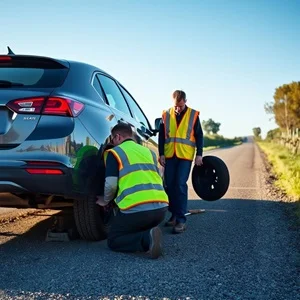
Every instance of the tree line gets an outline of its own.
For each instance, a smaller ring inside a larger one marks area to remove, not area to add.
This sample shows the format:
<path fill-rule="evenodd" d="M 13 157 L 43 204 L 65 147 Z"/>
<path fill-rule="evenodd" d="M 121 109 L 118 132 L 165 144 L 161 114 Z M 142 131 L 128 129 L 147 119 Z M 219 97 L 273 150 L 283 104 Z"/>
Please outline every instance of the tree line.
<path fill-rule="evenodd" d="M 265 104 L 264 108 L 267 114 L 271 114 L 275 119 L 276 124 L 278 125 L 280 130 L 287 133 L 294 132 L 298 128 L 300 128 L 300 82 L 294 81 L 288 84 L 284 84 L 276 88 L 273 97 L 274 101 Z"/>
<path fill-rule="evenodd" d="M 218 133 L 220 129 L 221 123 L 213 121 L 211 118 L 206 121 L 204 119 L 202 122 L 202 127 L 206 134 L 210 135 L 212 134 L 216 134 Z"/>
<path fill-rule="evenodd" d="M 272 116 L 275 120 L 275 122 L 278 126 L 278 128 L 271 130 L 267 133 L 267 139 L 273 139 L 279 136 L 281 132 L 287 133 L 285 135 L 290 135 L 300 129 L 300 82 L 293 81 L 292 83 L 284 84 L 276 88 L 273 97 L 273 101 L 265 103 L 264 108 L 266 113 Z M 255 137 L 260 137 L 261 131 L 261 127 L 255 127 L 252 129 Z"/>
<path fill-rule="evenodd" d="M 220 130 L 221 123 L 217 122 L 216 122 L 210 118 L 210 119 L 202 121 L 202 128 L 206 135 L 204 135 L 204 146 L 207 147 L 211 147 L 215 148 L 228 146 L 232 146 L 240 144 L 244 141 L 244 137 L 226 138 L 218 134 Z"/>

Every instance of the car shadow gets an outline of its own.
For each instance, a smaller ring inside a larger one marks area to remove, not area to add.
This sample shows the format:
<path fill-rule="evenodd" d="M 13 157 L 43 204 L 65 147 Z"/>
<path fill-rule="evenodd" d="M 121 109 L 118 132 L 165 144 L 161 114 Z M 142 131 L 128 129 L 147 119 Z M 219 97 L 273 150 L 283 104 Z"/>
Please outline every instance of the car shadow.
<path fill-rule="evenodd" d="M 24 296 L 42 292 L 45 298 L 67 294 L 71 297 L 101 296 L 111 294 L 118 295 L 135 294 L 151 297 L 150 292 L 143 295 L 142 286 L 138 292 L 134 287 L 131 275 L 134 269 L 146 283 L 149 275 L 148 271 L 159 274 L 164 278 L 164 282 L 174 280 L 171 270 L 177 266 L 179 259 L 191 263 L 197 272 L 206 272 L 217 269 L 218 257 L 222 256 L 222 261 L 233 260 L 231 247 L 240 247 L 245 244 L 245 248 L 253 248 L 253 237 L 256 237 L 257 226 L 261 226 L 261 230 L 271 232 L 277 224 L 281 221 L 288 225 L 287 231 L 293 231 L 298 238 L 299 226 L 291 219 L 289 213 L 293 210 L 294 204 L 274 201 L 243 199 L 229 199 L 225 198 L 217 201 L 192 200 L 188 201 L 188 209 L 205 209 L 204 213 L 194 214 L 187 216 L 188 231 L 182 235 L 171 234 L 171 229 L 161 225 L 165 242 L 165 253 L 159 264 L 152 260 L 147 260 L 141 255 L 111 252 L 108 248 L 105 241 L 91 242 L 77 239 L 66 242 L 46 242 L 45 238 L 48 230 L 53 223 L 53 216 L 45 213 L 41 216 L 42 221 L 33 225 L 25 234 L 15 234 L 11 229 L 6 231 L 7 226 L 1 227 L 0 238 L 10 237 L 9 241 L 0 245 L 1 270 L 0 275 L 0 289 L 4 295 L 13 297 L 21 291 Z M 157 290 L 157 297 L 172 297 L 172 293 L 166 285 L 163 289 Z M 115 272 L 119 272 L 119 264 L 122 264 L 122 285 L 114 284 Z M 186 278 L 185 285 L 185 291 L 193 290 L 193 281 Z M 181 271 L 186 276 L 195 272 L 188 268 Z M 127 292 L 124 294 L 124 285 L 128 286 Z M 212 284 L 204 280 L 203 284 Z M 168 212 L 166 220 L 170 217 Z M 86 287 L 92 285 L 92 289 Z M 194 296 L 191 291 L 190 297 Z M 105 275 L 100 274 L 105 271 Z"/>

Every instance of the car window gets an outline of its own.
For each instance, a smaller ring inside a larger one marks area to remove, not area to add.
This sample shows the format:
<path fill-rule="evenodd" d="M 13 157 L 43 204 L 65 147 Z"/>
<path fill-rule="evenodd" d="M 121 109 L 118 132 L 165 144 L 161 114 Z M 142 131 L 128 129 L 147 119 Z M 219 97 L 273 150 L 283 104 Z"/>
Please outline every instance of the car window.
<path fill-rule="evenodd" d="M 145 116 L 140 108 L 135 101 L 127 91 L 121 86 L 120 87 L 125 97 L 127 102 L 129 105 L 134 117 L 138 122 L 142 124 L 147 128 L 149 129 L 149 126 L 147 118 Z"/>
<path fill-rule="evenodd" d="M 99 79 L 105 93 L 107 99 L 110 106 L 126 114 L 131 115 L 127 104 L 120 90 L 114 80 L 111 79 L 101 74 L 97 74 L 98 79 Z"/>
<path fill-rule="evenodd" d="M 36 88 L 54 88 L 58 87 L 62 85 L 68 73 L 68 68 L 63 67 L 59 68 L 54 63 L 54 66 L 50 64 L 41 63 L 37 63 L 36 61 L 27 60 L 21 61 L 15 60 L 8 63 L 0 63 L 0 81 L 6 81 L 12 84 L 14 88 L 21 88 L 25 87 Z"/>
<path fill-rule="evenodd" d="M 100 84 L 99 80 L 98 80 L 97 76 L 94 76 L 92 84 L 94 88 L 99 95 L 102 101 L 105 102 L 105 98 L 101 87 Z"/>

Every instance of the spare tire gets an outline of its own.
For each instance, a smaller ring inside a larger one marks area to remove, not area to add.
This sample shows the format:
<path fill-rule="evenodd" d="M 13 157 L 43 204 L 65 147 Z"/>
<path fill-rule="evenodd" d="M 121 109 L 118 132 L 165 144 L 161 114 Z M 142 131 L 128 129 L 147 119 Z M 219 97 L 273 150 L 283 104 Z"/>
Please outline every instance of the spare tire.
<path fill-rule="evenodd" d="M 211 201 L 218 200 L 224 196 L 227 191 L 229 186 L 230 178 L 229 172 L 227 167 L 223 160 L 215 156 L 203 156 L 203 165 L 201 166 L 194 165 L 192 172 L 192 183 L 194 190 L 199 197 L 204 200 Z"/>

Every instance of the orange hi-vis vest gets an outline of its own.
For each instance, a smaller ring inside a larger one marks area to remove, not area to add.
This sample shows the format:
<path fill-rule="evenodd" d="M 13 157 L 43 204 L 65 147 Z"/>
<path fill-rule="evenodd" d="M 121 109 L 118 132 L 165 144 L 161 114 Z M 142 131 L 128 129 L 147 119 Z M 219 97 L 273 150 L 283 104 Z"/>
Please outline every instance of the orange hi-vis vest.
<path fill-rule="evenodd" d="M 168 204 L 169 202 L 168 197 L 164 189 L 162 179 L 159 173 L 157 159 L 155 153 L 151 150 L 138 144 L 133 141 L 127 141 L 107 151 L 112 153 L 118 161 L 119 167 L 119 175 L 117 196 L 115 200 L 116 203 L 121 210 L 127 210 L 137 205 L 151 203 L 159 202 Z"/>
<path fill-rule="evenodd" d="M 178 126 L 177 125 L 176 117 L 174 108 L 171 108 L 163 112 L 162 118 L 164 123 L 165 133 L 165 137 L 164 154 L 166 158 L 170 158 L 176 155 L 179 159 L 193 160 L 195 155 L 196 147 L 196 143 L 194 135 L 194 126 L 197 119 L 199 115 L 199 111 L 194 110 L 188 107 L 183 117 Z"/>

